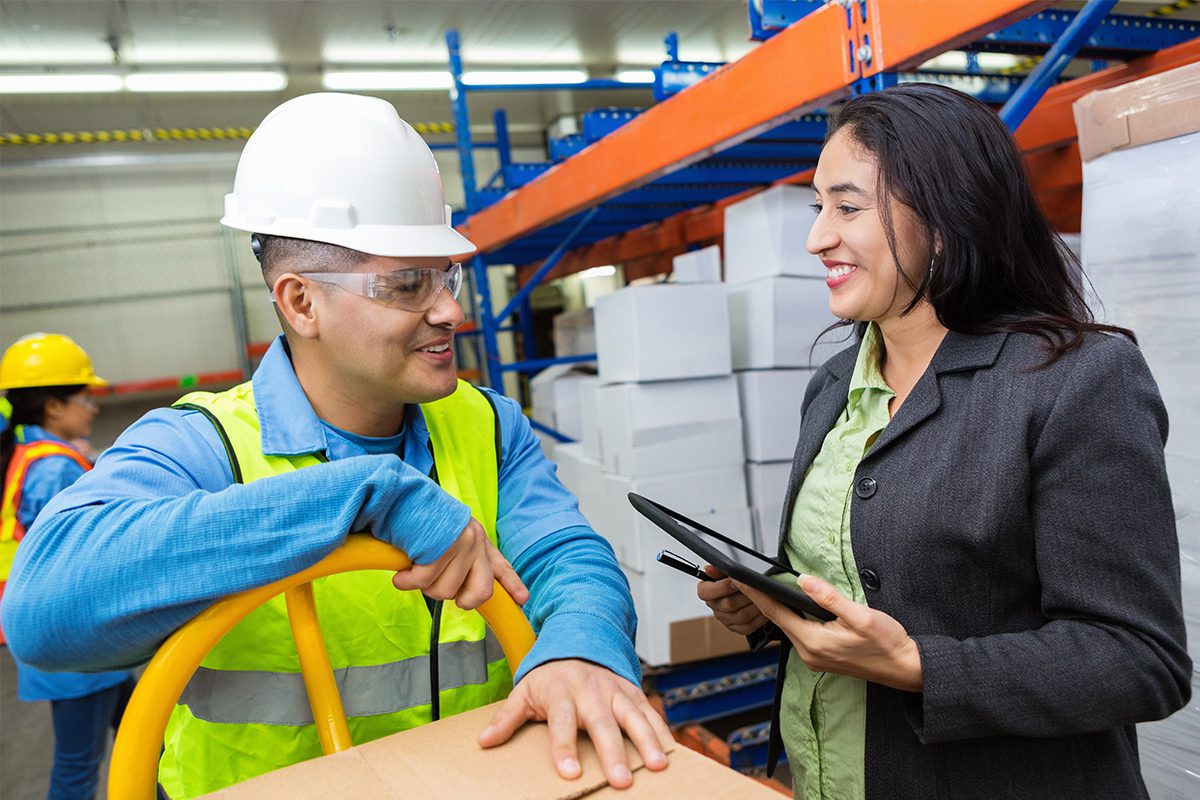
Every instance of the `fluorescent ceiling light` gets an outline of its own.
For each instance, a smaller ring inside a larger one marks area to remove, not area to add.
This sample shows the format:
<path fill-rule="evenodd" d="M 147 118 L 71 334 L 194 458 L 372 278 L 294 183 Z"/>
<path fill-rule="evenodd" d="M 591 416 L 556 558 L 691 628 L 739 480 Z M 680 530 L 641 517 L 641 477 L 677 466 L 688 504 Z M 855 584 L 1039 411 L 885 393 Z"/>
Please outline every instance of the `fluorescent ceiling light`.
<path fill-rule="evenodd" d="M 618 71 L 614 76 L 617 81 L 625 83 L 652 83 L 655 78 L 655 74 L 653 70 L 649 69 L 627 69 Z"/>
<path fill-rule="evenodd" d="M 324 88 L 331 90 L 384 90 L 407 91 L 430 90 L 448 90 L 453 84 L 452 76 L 446 71 L 414 71 L 410 70 L 370 71 L 325 70 L 322 78 Z"/>
<path fill-rule="evenodd" d="M 121 75 L 111 74 L 96 74 L 62 74 L 0 75 L 0 94 L 33 93 L 60 93 L 114 92 L 122 90 L 123 82 Z"/>
<path fill-rule="evenodd" d="M 588 78 L 587 73 L 582 70 L 509 70 L 504 71 L 467 71 L 463 76 L 464 83 L 477 86 L 498 85 L 572 84 L 585 82 Z"/>
<path fill-rule="evenodd" d="M 581 279 L 586 279 L 604 277 L 610 277 L 616 274 L 615 266 L 610 265 L 608 266 L 599 266 L 583 270 L 577 275 Z"/>
<path fill-rule="evenodd" d="M 281 62 L 281 56 L 272 43 L 227 39 L 223 41 L 206 43 L 173 41 L 156 44 L 139 44 L 131 42 L 127 48 L 123 48 L 122 59 L 124 64 L 155 69 L 188 69 L 196 67 L 210 68 L 273 67 Z"/>
<path fill-rule="evenodd" d="M 129 74 L 125 79 L 125 85 L 128 90 L 136 92 L 228 92 L 251 91 L 278 91 L 286 88 L 288 81 L 287 75 L 280 71 L 204 71 L 200 72 L 140 72 Z"/>
<path fill-rule="evenodd" d="M 1025 56 L 1003 53 L 990 53 L 982 52 L 976 54 L 979 67 L 983 72 L 997 72 L 1013 68 L 1029 59 Z M 932 70 L 965 71 L 968 67 L 968 54 L 964 51 L 948 51 L 922 64 L 919 69 Z"/>

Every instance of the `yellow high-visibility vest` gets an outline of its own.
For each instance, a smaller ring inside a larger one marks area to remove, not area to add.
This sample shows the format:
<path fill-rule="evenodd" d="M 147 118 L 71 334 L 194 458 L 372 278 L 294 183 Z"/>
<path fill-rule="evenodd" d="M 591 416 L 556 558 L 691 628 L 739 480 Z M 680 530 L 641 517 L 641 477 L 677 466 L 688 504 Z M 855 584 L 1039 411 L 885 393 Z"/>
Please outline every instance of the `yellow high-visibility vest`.
<path fill-rule="evenodd" d="M 313 582 L 317 610 L 354 743 L 362 743 L 433 720 L 435 697 L 440 718 L 503 699 L 512 689 L 512 674 L 499 645 L 477 612 L 460 610 L 450 601 L 434 605 L 418 592 L 395 590 L 388 571 L 366 571 L 329 576 Z M 168 723 L 158 778 L 172 799 L 199 795 L 321 754 L 282 595 L 249 614 L 210 653 L 186 688 Z M 430 435 L 437 479 L 442 488 L 468 506 L 495 545 L 498 501 L 498 420 L 488 397 L 462 380 L 452 396 L 421 406 Z M 246 483 L 322 463 L 324 455 L 264 456 L 252 386 L 249 382 L 219 394 L 191 393 L 175 406 L 200 410 L 214 423 L 226 446 L 235 480 Z M 431 690 L 435 672 L 440 691 Z M 430 646 L 437 639 L 436 658 Z"/>

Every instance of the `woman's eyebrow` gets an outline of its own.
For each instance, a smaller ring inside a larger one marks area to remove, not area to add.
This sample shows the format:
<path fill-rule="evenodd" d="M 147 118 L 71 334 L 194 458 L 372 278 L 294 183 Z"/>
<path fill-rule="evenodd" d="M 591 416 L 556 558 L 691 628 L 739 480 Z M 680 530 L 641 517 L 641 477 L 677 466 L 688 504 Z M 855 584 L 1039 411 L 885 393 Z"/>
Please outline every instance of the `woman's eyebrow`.
<path fill-rule="evenodd" d="M 825 193 L 832 194 L 856 194 L 866 196 L 868 193 L 863 189 L 859 187 L 853 182 L 842 182 L 829 187 L 825 191 Z"/>

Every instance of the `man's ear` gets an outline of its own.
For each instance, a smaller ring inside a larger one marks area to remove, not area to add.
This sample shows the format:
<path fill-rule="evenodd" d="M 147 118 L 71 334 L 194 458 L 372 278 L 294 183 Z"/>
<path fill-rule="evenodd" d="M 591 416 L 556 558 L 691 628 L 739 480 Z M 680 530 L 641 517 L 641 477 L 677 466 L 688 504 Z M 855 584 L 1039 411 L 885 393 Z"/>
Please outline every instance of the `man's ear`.
<path fill-rule="evenodd" d="M 317 302 L 319 289 L 314 284 L 305 282 L 293 273 L 285 273 L 278 278 L 274 285 L 274 294 L 277 307 L 287 324 L 300 338 L 315 339 L 318 334 Z"/>

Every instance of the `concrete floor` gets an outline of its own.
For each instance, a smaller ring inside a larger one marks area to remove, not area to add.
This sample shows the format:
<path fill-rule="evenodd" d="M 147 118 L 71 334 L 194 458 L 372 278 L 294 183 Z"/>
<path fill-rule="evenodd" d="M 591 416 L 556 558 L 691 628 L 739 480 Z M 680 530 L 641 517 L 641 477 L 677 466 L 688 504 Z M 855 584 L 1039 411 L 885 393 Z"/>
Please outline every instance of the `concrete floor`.
<path fill-rule="evenodd" d="M 48 702 L 26 703 L 18 701 L 16 695 L 16 671 L 15 664 L 6 646 L 0 646 L 0 797 L 4 800 L 42 800 L 47 794 L 53 755 L 53 737 L 50 707 Z M 107 753 L 102 766 L 99 797 L 106 797 Z"/>

